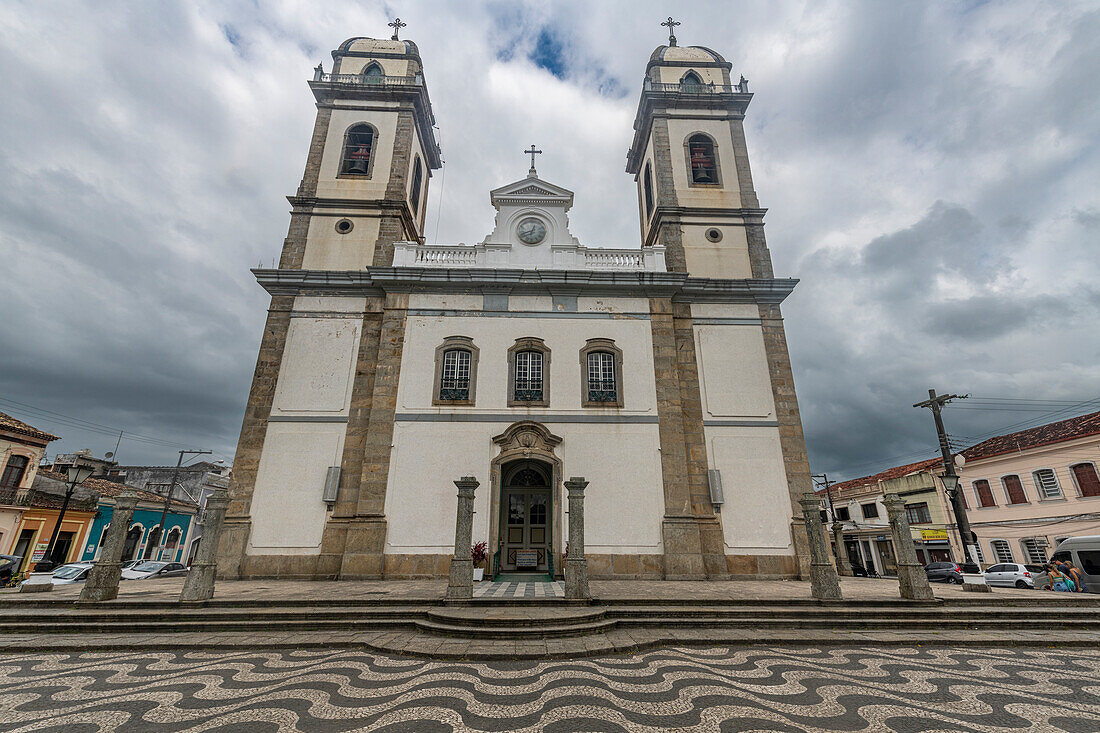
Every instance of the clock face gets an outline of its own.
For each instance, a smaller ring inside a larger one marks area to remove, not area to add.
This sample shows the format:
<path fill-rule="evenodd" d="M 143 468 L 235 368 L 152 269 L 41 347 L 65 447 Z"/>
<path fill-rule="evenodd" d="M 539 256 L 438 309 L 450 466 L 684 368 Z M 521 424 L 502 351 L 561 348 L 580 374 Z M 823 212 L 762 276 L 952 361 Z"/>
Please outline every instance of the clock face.
<path fill-rule="evenodd" d="M 517 226 L 517 235 L 521 241 L 527 244 L 536 244 L 544 239 L 546 233 L 546 229 L 542 222 L 534 218 L 526 218 Z"/>

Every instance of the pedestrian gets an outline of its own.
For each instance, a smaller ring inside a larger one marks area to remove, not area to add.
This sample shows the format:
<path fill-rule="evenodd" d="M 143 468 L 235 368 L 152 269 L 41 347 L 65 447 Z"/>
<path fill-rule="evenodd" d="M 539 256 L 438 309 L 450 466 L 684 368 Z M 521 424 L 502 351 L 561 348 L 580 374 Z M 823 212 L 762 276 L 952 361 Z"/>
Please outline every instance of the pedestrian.
<path fill-rule="evenodd" d="M 1076 584 L 1077 592 L 1087 592 L 1084 582 L 1083 574 L 1071 561 L 1067 560 L 1063 564 L 1065 569 L 1072 578 Z"/>
<path fill-rule="evenodd" d="M 1058 565 L 1049 563 L 1045 566 L 1051 580 L 1051 590 L 1058 592 L 1073 592 L 1075 589 L 1075 585 L 1070 577 L 1064 574 Z"/>

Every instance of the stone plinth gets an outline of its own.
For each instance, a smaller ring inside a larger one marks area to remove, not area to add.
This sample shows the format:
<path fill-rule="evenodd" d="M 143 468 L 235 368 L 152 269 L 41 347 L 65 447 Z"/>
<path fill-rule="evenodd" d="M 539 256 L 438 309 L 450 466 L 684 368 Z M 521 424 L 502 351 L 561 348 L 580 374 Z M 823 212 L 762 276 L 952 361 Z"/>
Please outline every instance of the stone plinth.
<path fill-rule="evenodd" d="M 834 537 L 836 564 L 837 573 L 841 576 L 852 577 L 853 573 L 846 546 L 843 540 L 843 525 L 839 522 L 834 521 L 832 525 L 832 529 Z"/>
<path fill-rule="evenodd" d="M 463 477 L 454 482 L 458 490 L 458 495 L 454 555 L 450 563 L 449 582 L 446 594 L 446 599 L 471 599 L 473 586 L 473 570 L 471 554 L 473 507 L 474 493 L 479 484 L 475 477 Z"/>
<path fill-rule="evenodd" d="M 564 483 L 568 493 L 567 497 L 569 510 L 568 527 L 568 549 L 565 561 L 564 573 L 565 577 L 565 598 L 577 600 L 590 599 L 591 595 L 589 587 L 587 562 L 584 551 L 584 490 L 589 483 L 582 477 L 572 477 Z"/>
<path fill-rule="evenodd" d="M 897 560 L 900 593 L 903 598 L 915 600 L 932 600 L 934 596 L 923 567 L 918 561 L 905 510 L 905 502 L 897 494 L 887 493 L 883 501 L 889 519 Z"/>
<path fill-rule="evenodd" d="M 118 594 L 118 587 L 121 575 L 121 558 L 131 519 L 138 500 L 136 492 L 126 489 L 117 497 L 99 559 L 89 573 L 80 595 L 79 602 L 101 602 L 115 599 Z"/>
<path fill-rule="evenodd" d="M 229 501 L 228 492 L 220 487 L 208 497 L 204 515 L 203 532 L 198 551 L 185 580 L 179 601 L 191 602 L 208 600 L 213 597 L 217 567 L 217 555 L 220 537 Z"/>
<path fill-rule="evenodd" d="M 802 509 L 809 545 L 811 563 L 810 568 L 811 594 L 814 598 L 822 600 L 838 600 L 842 598 L 838 576 L 829 555 L 823 527 L 820 518 L 820 502 L 814 494 L 807 493 L 801 497 L 799 501 Z"/>

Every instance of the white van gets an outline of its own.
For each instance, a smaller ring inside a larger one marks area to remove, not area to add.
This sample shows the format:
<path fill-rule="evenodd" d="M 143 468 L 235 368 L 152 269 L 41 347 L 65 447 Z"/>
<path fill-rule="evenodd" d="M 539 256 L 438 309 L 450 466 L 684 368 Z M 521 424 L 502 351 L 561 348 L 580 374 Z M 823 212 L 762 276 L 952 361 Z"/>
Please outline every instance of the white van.
<path fill-rule="evenodd" d="M 1083 574 L 1084 583 L 1086 591 L 1096 594 L 1100 594 L 1100 534 L 1091 536 L 1071 537 L 1062 541 L 1057 547 L 1051 558 L 1052 561 L 1070 561 Z"/>

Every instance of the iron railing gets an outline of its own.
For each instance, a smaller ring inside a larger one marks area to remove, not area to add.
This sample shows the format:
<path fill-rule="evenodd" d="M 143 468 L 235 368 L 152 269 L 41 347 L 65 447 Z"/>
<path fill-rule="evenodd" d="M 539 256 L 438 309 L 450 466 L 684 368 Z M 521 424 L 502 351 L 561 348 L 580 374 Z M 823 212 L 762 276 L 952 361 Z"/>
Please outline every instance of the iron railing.
<path fill-rule="evenodd" d="M 423 77 L 419 75 L 413 77 L 380 75 L 342 74 L 332 74 L 318 71 L 314 77 L 314 81 L 338 84 L 351 84 L 361 86 L 423 86 Z"/>

